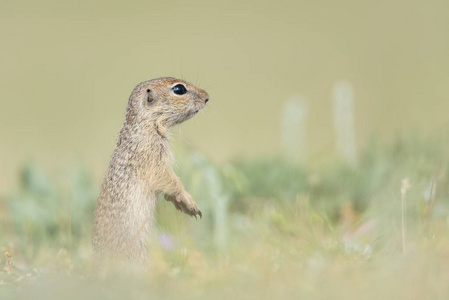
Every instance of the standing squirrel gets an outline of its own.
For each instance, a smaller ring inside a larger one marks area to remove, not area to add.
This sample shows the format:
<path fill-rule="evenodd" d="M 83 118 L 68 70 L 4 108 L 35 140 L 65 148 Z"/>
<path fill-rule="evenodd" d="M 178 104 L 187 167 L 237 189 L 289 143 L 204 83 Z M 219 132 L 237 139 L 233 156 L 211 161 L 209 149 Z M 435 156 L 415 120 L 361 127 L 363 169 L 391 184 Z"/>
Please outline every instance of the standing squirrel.
<path fill-rule="evenodd" d="M 195 217 L 202 214 L 193 198 L 184 188 L 172 168 L 173 155 L 170 148 L 168 129 L 172 126 L 183 122 L 191 118 L 203 108 L 209 100 L 208 93 L 185 81 L 169 77 L 164 77 L 143 82 L 136 86 L 129 99 L 124 124 L 120 131 L 116 146 L 111 159 L 110 164 L 102 185 L 94 215 L 93 234 L 93 243 L 94 251 L 101 257 L 125 258 L 139 263 L 146 261 L 148 254 L 145 246 L 155 218 L 155 208 L 158 194 L 162 193 L 167 201 L 171 201 L 178 210 Z"/>

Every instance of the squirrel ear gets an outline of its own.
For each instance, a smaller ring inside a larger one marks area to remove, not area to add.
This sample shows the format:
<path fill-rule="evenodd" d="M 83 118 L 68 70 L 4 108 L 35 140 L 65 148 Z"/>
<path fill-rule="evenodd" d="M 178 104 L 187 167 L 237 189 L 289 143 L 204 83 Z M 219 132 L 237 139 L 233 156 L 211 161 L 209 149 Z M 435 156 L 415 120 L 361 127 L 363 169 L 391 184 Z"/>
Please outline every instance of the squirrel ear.
<path fill-rule="evenodd" d="M 146 94 L 146 98 L 145 96 L 146 101 L 148 104 L 152 104 L 154 101 L 154 99 L 150 89 L 147 89 Z"/>

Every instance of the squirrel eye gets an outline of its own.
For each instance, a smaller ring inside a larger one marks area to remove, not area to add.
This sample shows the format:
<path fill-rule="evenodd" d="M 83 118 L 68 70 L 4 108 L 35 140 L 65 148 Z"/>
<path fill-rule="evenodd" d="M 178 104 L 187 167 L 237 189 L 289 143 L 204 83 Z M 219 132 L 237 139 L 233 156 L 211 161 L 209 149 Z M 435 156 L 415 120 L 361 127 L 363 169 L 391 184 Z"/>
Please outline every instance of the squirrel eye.
<path fill-rule="evenodd" d="M 181 84 L 179 84 L 173 87 L 173 92 L 178 95 L 182 95 L 188 92 L 187 91 L 187 90 L 185 86 Z"/>

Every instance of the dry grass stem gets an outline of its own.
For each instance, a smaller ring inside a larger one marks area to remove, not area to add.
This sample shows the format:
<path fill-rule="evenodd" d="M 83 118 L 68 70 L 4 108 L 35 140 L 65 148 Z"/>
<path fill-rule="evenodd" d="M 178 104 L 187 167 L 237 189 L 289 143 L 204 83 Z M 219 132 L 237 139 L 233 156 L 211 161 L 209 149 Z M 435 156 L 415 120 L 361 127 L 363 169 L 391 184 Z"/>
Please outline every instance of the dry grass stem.
<path fill-rule="evenodd" d="M 402 180 L 401 193 L 401 218 L 402 238 L 402 250 L 404 254 L 406 250 L 406 218 L 405 214 L 406 202 L 406 194 L 408 190 L 409 190 L 411 186 L 408 178 L 406 178 Z"/>

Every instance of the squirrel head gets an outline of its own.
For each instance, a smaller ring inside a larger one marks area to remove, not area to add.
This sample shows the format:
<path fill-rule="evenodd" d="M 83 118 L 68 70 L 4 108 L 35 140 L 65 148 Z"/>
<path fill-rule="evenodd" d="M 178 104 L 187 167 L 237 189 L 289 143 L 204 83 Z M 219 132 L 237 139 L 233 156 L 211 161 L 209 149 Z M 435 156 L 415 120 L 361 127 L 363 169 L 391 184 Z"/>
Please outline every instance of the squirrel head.
<path fill-rule="evenodd" d="M 209 99 L 208 93 L 183 80 L 169 77 L 164 77 L 143 82 L 136 86 L 129 99 L 126 115 L 126 123 L 133 126 L 139 126 L 151 128 L 155 128 L 160 135 L 164 137 L 167 136 L 167 131 L 169 127 L 183 122 L 191 118 L 202 109 L 204 108 Z"/>

